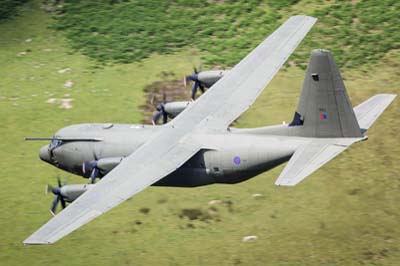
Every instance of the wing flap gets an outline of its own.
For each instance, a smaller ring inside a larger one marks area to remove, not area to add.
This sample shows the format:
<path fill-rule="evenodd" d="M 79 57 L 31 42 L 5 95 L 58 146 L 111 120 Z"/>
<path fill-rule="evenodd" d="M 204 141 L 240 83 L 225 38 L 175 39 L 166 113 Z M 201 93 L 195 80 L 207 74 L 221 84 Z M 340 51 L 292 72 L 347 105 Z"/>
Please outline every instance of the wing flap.
<path fill-rule="evenodd" d="M 276 181 L 275 184 L 279 186 L 294 186 L 321 167 L 347 148 L 353 143 L 361 140 L 361 138 L 347 138 L 343 139 L 327 139 L 315 140 L 302 145 L 297 149 Z"/>

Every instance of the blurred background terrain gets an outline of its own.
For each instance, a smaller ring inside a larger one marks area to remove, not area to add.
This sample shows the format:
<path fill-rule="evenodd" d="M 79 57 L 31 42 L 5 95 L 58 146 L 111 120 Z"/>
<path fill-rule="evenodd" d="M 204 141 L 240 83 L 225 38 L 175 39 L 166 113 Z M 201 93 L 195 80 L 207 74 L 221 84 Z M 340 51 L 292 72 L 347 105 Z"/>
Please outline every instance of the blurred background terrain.
<path fill-rule="evenodd" d="M 182 78 L 202 63 L 203 69 L 230 68 L 289 17 L 298 14 L 312 15 L 320 20 L 252 107 L 235 123 L 236 127 L 251 127 L 275 124 L 291 120 L 296 107 L 309 54 L 312 49 L 322 48 L 331 50 L 341 69 L 352 103 L 356 105 L 377 93 L 398 93 L 400 86 L 400 1 L 368 1 L 257 0 L 253 1 L 193 1 L 185 0 L 163 1 L 110 0 L 106 1 L 38 1 L 0 1 L 0 226 L 0 265 L 76 265 L 80 264 L 97 265 L 399 265 L 400 259 L 400 146 L 398 135 L 400 105 L 398 97 L 368 132 L 369 140 L 353 146 L 296 187 L 284 189 L 273 185 L 284 165 L 241 184 L 233 185 L 217 185 L 188 189 L 152 187 L 51 246 L 23 246 L 22 241 L 50 218 L 49 209 L 52 197 L 44 195 L 45 184 L 55 184 L 57 177 L 78 183 L 87 181 L 40 162 L 37 151 L 44 143 L 25 143 L 24 136 L 49 137 L 60 128 L 71 124 L 89 122 L 139 123 L 151 116 L 150 91 L 170 91 L 169 97 L 181 100 L 189 99 L 190 91 L 183 88 Z M 242 242 L 243 236 L 256 235 L 256 241 Z"/>

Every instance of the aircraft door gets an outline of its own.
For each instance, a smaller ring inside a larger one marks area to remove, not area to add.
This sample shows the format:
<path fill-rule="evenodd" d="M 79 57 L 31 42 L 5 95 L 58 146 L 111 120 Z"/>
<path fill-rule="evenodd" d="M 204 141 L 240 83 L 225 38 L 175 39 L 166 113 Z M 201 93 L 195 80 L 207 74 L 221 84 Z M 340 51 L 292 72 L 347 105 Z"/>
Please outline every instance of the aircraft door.
<path fill-rule="evenodd" d="M 204 160 L 207 173 L 211 175 L 216 178 L 217 178 L 223 175 L 223 168 L 221 164 L 221 152 L 210 150 L 205 152 L 204 153 Z"/>

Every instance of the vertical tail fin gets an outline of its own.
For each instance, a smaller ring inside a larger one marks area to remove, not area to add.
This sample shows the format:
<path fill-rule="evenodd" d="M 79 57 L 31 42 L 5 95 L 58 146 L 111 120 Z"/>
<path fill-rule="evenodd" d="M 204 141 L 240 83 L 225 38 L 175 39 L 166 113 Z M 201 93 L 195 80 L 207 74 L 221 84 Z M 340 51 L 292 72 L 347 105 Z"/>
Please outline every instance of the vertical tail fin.
<path fill-rule="evenodd" d="M 361 137 L 362 134 L 351 104 L 347 94 L 345 86 L 335 61 L 329 51 L 325 50 L 314 50 L 311 55 L 303 85 L 302 91 L 294 118 L 290 126 L 299 126 L 298 130 L 299 136 L 310 137 Z"/>

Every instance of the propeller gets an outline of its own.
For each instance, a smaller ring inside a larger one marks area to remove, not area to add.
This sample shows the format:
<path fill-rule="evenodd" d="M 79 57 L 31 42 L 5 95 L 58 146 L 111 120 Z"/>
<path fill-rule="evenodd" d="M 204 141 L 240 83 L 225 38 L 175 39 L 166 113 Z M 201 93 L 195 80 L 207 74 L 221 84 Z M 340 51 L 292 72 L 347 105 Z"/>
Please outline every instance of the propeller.
<path fill-rule="evenodd" d="M 87 162 L 83 162 L 82 166 L 82 170 L 84 174 L 91 172 L 90 173 L 90 184 L 94 184 L 97 177 L 101 177 L 99 175 L 100 171 L 98 167 L 98 161 L 96 160 L 92 160 L 94 161 Z"/>
<path fill-rule="evenodd" d="M 60 202 L 63 209 L 66 207 L 66 201 L 61 193 L 61 188 L 66 184 L 65 180 L 63 184 L 61 184 L 61 182 L 59 178 L 57 178 L 57 183 L 58 187 L 54 187 L 48 184 L 46 188 L 46 194 L 50 192 L 52 192 L 55 196 L 50 208 L 50 211 L 53 216 L 55 216 L 56 209 L 59 202 Z"/>
<path fill-rule="evenodd" d="M 192 89 L 192 93 L 191 98 L 194 100 L 198 89 L 199 87 L 203 94 L 205 91 L 205 87 L 204 85 L 198 78 L 199 73 L 202 71 L 202 63 L 199 67 L 199 71 L 195 66 L 194 69 L 194 73 L 190 75 L 185 76 L 184 81 L 184 85 L 186 89 L 187 83 L 188 81 L 192 81 L 193 82 Z"/>
<path fill-rule="evenodd" d="M 163 120 L 163 124 L 166 124 L 168 120 L 168 114 L 165 110 L 166 99 L 166 95 L 167 94 L 163 93 L 163 102 L 157 105 L 156 109 L 157 111 L 157 113 L 153 116 L 152 121 L 153 125 L 154 125 L 159 121 L 162 116 Z"/>

